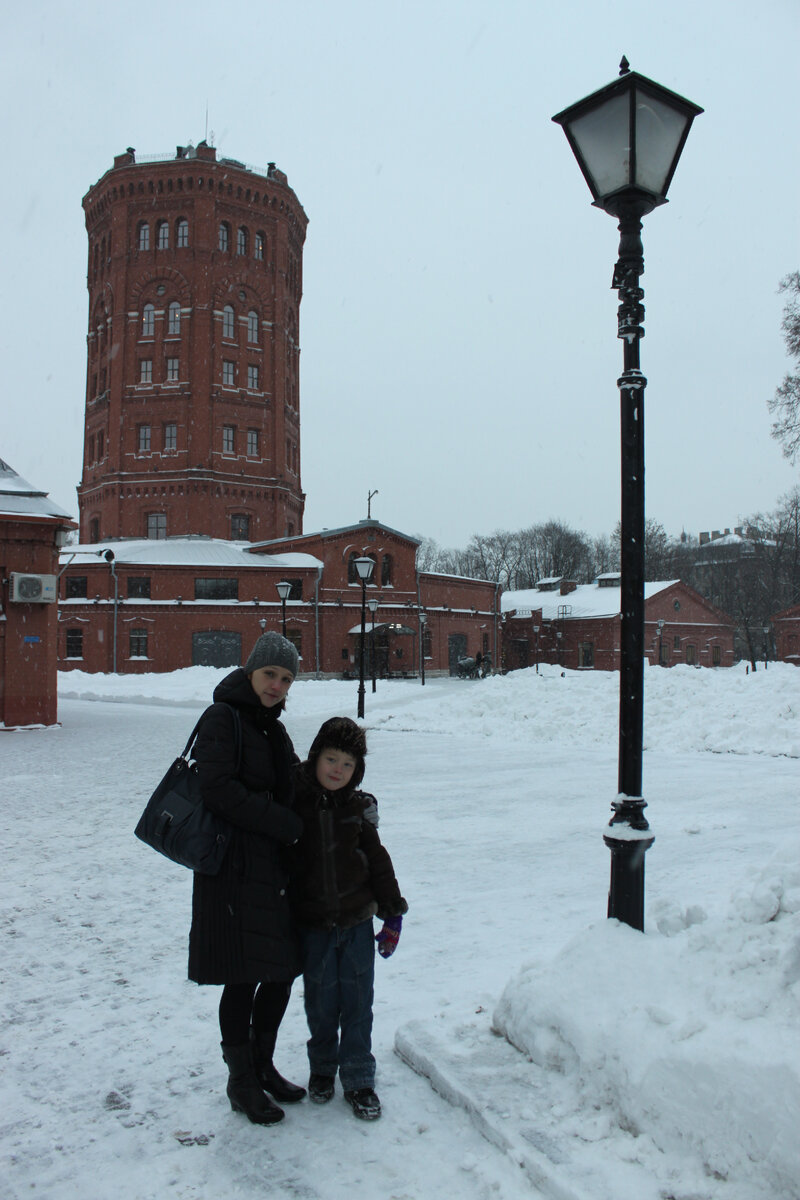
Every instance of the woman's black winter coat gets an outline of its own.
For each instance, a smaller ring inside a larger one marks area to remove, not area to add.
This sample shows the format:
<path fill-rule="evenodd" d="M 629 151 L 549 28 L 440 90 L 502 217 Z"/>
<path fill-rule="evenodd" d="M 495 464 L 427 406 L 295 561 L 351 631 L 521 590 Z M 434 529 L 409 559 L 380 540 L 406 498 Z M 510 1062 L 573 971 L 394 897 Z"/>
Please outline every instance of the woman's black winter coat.
<path fill-rule="evenodd" d="M 288 734 L 278 719 L 283 706 L 264 708 L 241 667 L 227 676 L 214 690 L 214 704 L 206 710 L 195 748 L 204 805 L 231 824 L 233 834 L 218 876 L 194 874 L 188 976 L 197 983 L 217 984 L 292 980 L 300 970 L 288 899 L 288 847 L 298 840 L 303 825 L 293 810 L 292 770 L 297 760 Z M 241 764 L 237 775 L 234 715 L 226 705 L 233 705 L 240 714 L 242 735 Z"/>

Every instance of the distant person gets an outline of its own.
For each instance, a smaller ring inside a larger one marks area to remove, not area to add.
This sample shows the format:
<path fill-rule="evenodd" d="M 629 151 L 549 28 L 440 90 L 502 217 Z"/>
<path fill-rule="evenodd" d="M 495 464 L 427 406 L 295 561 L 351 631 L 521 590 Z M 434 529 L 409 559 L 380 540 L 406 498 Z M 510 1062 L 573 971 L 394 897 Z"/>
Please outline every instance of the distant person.
<path fill-rule="evenodd" d="M 272 1065 L 278 1030 L 289 1000 L 291 986 L 300 969 L 299 948 L 293 928 L 288 899 L 289 848 L 302 833 L 302 823 L 293 808 L 293 771 L 298 758 L 279 718 L 298 668 L 298 654 L 292 643 L 273 631 L 259 636 L 244 666 L 228 674 L 216 687 L 198 734 L 195 752 L 204 804 L 231 825 L 233 832 L 219 875 L 194 874 L 188 977 L 199 984 L 223 984 L 219 1008 L 222 1053 L 229 1072 L 227 1092 L 232 1108 L 259 1125 L 280 1122 L 285 1113 L 274 1101 L 292 1103 L 302 1099 L 306 1090 L 285 1080 Z M 241 721 L 241 760 L 237 771 L 236 726 L 229 705 L 236 709 Z"/>
<path fill-rule="evenodd" d="M 375 941 L 381 957 L 390 958 L 398 942 L 407 905 L 400 892 L 389 855 L 377 833 L 377 805 L 373 795 L 357 790 L 365 772 L 366 738 L 363 729 L 346 717 L 335 717 L 325 722 L 315 738 L 306 761 L 297 769 L 296 808 L 303 822 L 303 834 L 297 846 L 297 864 L 293 886 L 293 908 L 300 927 L 306 1011 L 310 1034 L 307 1045 L 310 1068 L 309 1098 L 318 1105 L 332 1100 L 338 1071 L 345 1099 L 357 1117 L 368 1121 L 381 1117 L 381 1105 L 374 1089 L 376 1063 L 371 1049 Z M 374 937 L 373 919 L 376 915 L 384 924 Z"/>

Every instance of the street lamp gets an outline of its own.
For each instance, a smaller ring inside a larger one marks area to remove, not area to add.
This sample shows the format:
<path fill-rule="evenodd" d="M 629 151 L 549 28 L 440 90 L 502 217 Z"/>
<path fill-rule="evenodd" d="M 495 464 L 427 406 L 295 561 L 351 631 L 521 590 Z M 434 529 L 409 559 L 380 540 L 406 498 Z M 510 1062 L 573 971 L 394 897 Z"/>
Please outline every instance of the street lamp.
<path fill-rule="evenodd" d="M 425 686 L 425 629 L 427 621 L 427 615 L 423 612 L 419 612 L 420 638 L 420 655 L 421 677 L 421 685 Z"/>
<path fill-rule="evenodd" d="M 292 584 L 285 581 L 281 581 L 276 584 L 276 589 L 280 597 L 282 609 L 282 634 L 285 639 L 286 636 L 286 603 L 292 589 Z"/>
<path fill-rule="evenodd" d="M 665 623 L 664 619 L 660 618 L 657 622 L 657 630 L 659 642 L 658 657 L 659 666 L 664 666 L 663 651 L 663 631 Z"/>
<path fill-rule="evenodd" d="M 768 625 L 763 628 L 764 639 L 763 642 L 764 662 L 765 670 L 768 670 L 768 638 L 770 630 Z"/>
<path fill-rule="evenodd" d="M 539 675 L 539 635 L 540 625 L 534 625 L 533 630 L 535 637 L 535 673 Z"/>
<path fill-rule="evenodd" d="M 612 853 L 608 914 L 642 931 L 644 920 L 644 855 L 654 840 L 643 812 L 642 775 L 644 616 L 644 395 L 646 380 L 640 371 L 639 342 L 643 335 L 643 292 L 638 281 L 644 270 L 641 218 L 667 201 L 667 192 L 694 118 L 703 111 L 700 107 L 631 70 L 626 59 L 621 59 L 620 78 L 556 115 L 553 120 L 562 126 L 592 194 L 593 204 L 618 219 L 621 238 L 612 284 L 619 297 L 618 336 L 624 343 L 623 375 L 619 378 L 621 421 L 621 621 L 619 751 L 619 799 L 612 804 L 614 814 L 609 827 L 620 835 L 603 836 Z"/>
<path fill-rule="evenodd" d="M 365 679 L 364 670 L 364 655 L 366 612 L 366 585 L 372 575 L 374 567 L 373 559 L 366 557 L 362 557 L 354 559 L 354 565 L 361 584 L 362 593 L 361 612 L 361 632 L 359 658 L 359 683 L 357 717 L 364 718 Z"/>
<path fill-rule="evenodd" d="M 372 693 L 376 693 L 376 670 L 375 647 L 375 617 L 379 602 L 378 597 L 374 596 L 369 599 L 368 604 L 371 615 L 370 650 L 372 687 Z"/>

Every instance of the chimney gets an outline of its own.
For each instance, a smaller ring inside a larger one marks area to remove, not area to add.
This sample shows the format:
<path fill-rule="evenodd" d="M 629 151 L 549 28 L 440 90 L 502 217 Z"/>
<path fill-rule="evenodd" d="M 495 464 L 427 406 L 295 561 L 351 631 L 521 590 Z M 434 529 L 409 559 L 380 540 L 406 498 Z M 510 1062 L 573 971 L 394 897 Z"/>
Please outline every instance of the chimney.
<path fill-rule="evenodd" d="M 568 580 L 562 580 L 560 587 L 560 593 L 562 596 L 573 592 L 578 586 L 576 582 Z"/>

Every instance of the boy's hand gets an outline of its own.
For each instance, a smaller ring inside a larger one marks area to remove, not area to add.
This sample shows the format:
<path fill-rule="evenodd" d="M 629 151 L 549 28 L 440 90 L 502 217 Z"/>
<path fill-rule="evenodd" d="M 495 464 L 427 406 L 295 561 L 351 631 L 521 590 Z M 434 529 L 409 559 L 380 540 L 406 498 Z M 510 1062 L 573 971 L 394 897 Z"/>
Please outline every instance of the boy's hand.
<path fill-rule="evenodd" d="M 376 936 L 376 940 L 378 947 L 378 953 L 384 958 L 389 958 L 394 952 L 398 944 L 402 927 L 402 916 L 388 918 Z"/>

